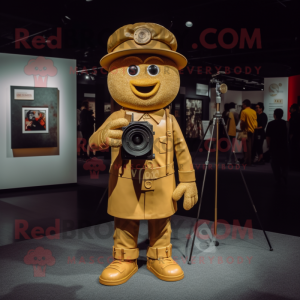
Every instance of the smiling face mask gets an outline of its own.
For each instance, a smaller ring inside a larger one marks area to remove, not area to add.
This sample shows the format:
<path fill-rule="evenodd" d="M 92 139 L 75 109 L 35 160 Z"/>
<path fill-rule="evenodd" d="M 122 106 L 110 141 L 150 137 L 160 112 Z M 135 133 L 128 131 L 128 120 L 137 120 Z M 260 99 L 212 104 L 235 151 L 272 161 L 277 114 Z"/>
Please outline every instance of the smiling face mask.
<path fill-rule="evenodd" d="M 113 99 L 120 105 L 126 108 L 143 111 L 148 111 L 157 110 L 165 107 L 172 102 L 178 93 L 180 86 L 180 77 L 175 63 L 170 59 L 162 56 L 150 54 L 134 54 L 128 56 L 119 58 L 112 63 L 109 68 L 108 81 L 108 89 Z"/>

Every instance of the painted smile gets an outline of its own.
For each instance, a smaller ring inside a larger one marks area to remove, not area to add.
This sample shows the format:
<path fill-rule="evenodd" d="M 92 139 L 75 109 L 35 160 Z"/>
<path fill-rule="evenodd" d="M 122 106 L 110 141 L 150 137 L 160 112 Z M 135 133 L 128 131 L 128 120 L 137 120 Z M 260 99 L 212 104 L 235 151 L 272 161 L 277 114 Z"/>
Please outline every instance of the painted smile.
<path fill-rule="evenodd" d="M 160 85 L 160 81 L 157 79 L 142 79 L 140 80 L 131 80 L 130 83 L 130 87 L 133 93 L 138 96 L 140 97 L 147 98 L 153 96 L 158 90 Z"/>

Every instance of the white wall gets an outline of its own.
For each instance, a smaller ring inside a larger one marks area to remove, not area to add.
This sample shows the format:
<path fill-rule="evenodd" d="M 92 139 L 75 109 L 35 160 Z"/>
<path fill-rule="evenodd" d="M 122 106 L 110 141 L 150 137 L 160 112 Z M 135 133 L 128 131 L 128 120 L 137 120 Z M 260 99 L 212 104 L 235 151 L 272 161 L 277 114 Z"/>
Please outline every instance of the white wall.
<path fill-rule="evenodd" d="M 76 61 L 67 59 L 51 58 L 57 70 L 57 74 L 52 77 L 48 76 L 47 87 L 56 87 L 59 91 L 59 145 L 59 155 L 47 156 L 25 157 L 13 157 L 11 148 L 10 111 L 10 86 L 34 86 L 34 79 L 32 75 L 25 75 L 24 68 L 30 59 L 36 59 L 38 56 L 31 56 L 0 53 L 0 99 L 1 103 L 0 118 L 0 189 L 49 185 L 60 184 L 73 183 L 77 182 L 76 145 L 76 74 L 70 74 L 70 66 L 75 70 L 76 65 Z"/>

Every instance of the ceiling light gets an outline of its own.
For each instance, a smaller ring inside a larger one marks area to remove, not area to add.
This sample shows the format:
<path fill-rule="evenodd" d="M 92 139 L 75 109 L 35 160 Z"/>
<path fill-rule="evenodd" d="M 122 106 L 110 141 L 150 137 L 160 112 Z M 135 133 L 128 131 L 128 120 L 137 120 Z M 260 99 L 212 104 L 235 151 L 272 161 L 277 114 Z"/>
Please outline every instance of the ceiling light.
<path fill-rule="evenodd" d="M 71 20 L 71 18 L 67 16 L 65 16 L 66 19 Z"/>
<path fill-rule="evenodd" d="M 88 79 L 89 79 L 89 75 L 86 75 L 85 78 Z"/>
<path fill-rule="evenodd" d="M 242 88 L 245 89 L 245 87 Z"/>
<path fill-rule="evenodd" d="M 192 27 L 193 25 L 194 24 L 190 21 L 188 21 L 185 23 L 186 27 Z"/>

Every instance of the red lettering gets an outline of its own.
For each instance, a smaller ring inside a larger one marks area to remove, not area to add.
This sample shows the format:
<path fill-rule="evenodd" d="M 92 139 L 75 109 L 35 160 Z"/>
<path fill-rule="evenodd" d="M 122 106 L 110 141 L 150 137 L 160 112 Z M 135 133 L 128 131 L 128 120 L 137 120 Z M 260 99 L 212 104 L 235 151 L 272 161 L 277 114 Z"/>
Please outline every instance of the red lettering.
<path fill-rule="evenodd" d="M 97 67 L 95 66 L 92 67 L 93 73 L 91 74 L 96 75 L 97 75 Z"/>
<path fill-rule="evenodd" d="M 209 33 L 214 33 L 214 35 L 217 31 L 217 29 L 213 28 L 207 28 L 209 29 L 205 29 L 200 35 L 200 41 L 201 45 L 208 49 L 213 49 L 217 48 L 217 46 L 214 42 L 214 44 L 208 44 L 205 39 L 206 35 Z"/>
<path fill-rule="evenodd" d="M 53 239 L 59 239 L 60 227 L 60 219 L 55 219 L 55 227 L 51 226 L 53 227 L 48 227 L 46 230 L 45 234 L 47 237 L 47 238 L 52 240 Z M 55 235 L 50 235 L 51 231 L 54 231 L 55 233 Z"/>
<path fill-rule="evenodd" d="M 89 264 L 93 264 L 94 262 L 94 258 L 93 260 L 94 256 L 92 256 L 88 259 L 90 260 Z"/>
<path fill-rule="evenodd" d="M 221 70 L 222 66 L 219 67 L 215 66 L 215 68 L 217 72 Z"/>
<path fill-rule="evenodd" d="M 261 70 L 261 65 L 260 67 L 256 67 L 255 65 L 255 68 L 257 72 L 258 75 L 259 73 L 260 68 Z"/>
<path fill-rule="evenodd" d="M 210 264 L 212 264 L 214 257 L 215 256 L 211 257 L 208 257 L 210 261 Z"/>
<path fill-rule="evenodd" d="M 28 228 L 28 222 L 25 220 L 18 219 L 20 220 L 15 220 L 15 239 L 20 239 L 20 234 L 26 239 L 30 239 L 29 235 L 25 232 Z M 24 227 L 20 227 L 21 223 L 23 226 Z"/>
<path fill-rule="evenodd" d="M 206 74 L 211 74 L 211 67 L 210 66 L 206 66 Z"/>
<path fill-rule="evenodd" d="M 225 233 L 223 235 L 219 235 L 217 234 L 216 238 L 219 239 L 224 239 L 228 237 L 230 233 L 231 228 L 227 221 L 222 219 L 218 220 L 217 219 L 217 223 L 222 224 L 225 226 Z M 214 222 L 211 227 L 211 230 L 213 233 L 214 229 Z"/>
<path fill-rule="evenodd" d="M 62 47 L 61 29 L 59 26 L 57 29 L 57 36 L 50 36 L 47 40 L 47 44 L 50 49 L 61 49 Z M 55 39 L 56 43 L 57 44 L 52 44 L 52 40 L 53 42 Z"/>
<path fill-rule="evenodd" d="M 32 237 L 35 239 L 39 239 L 43 238 L 44 235 L 41 234 L 44 234 L 44 229 L 42 227 L 36 226 L 38 227 L 34 227 L 31 232 Z M 37 235 L 40 234 L 42 235 Z"/>
<path fill-rule="evenodd" d="M 205 264 L 204 260 L 204 256 L 199 256 L 199 264 Z"/>
<path fill-rule="evenodd" d="M 68 259 L 68 263 L 67 261 L 68 265 L 70 262 L 71 264 L 74 263 L 75 264 L 76 263 L 75 258 L 75 256 L 73 256 L 72 260 L 69 256 Z"/>
<path fill-rule="evenodd" d="M 242 70 L 241 67 L 237 66 L 234 68 L 234 73 L 237 74 L 241 74 Z M 237 69 L 239 69 L 239 72 L 237 72 Z"/>
<path fill-rule="evenodd" d="M 230 67 L 226 66 L 228 67 L 225 67 L 225 74 L 230 74 L 231 72 L 230 71 Z"/>
<path fill-rule="evenodd" d="M 248 231 L 248 235 L 249 239 L 253 239 L 252 222 L 252 220 L 247 220 L 244 226 L 244 228 L 241 227 L 239 220 L 234 220 L 233 222 L 232 235 L 232 239 L 236 239 L 237 234 L 237 230 L 238 231 L 241 238 L 242 239 L 244 239 L 247 231 Z"/>
<path fill-rule="evenodd" d="M 219 139 L 218 146 L 219 146 L 219 150 L 222 152 L 227 152 L 230 148 L 230 141 L 228 141 L 228 138 L 224 138 L 226 137 Z M 221 142 L 224 141 L 225 141 L 227 145 L 225 149 L 224 150 L 221 146 Z"/>
<path fill-rule="evenodd" d="M 237 258 L 237 263 L 239 264 L 243 263 L 243 258 L 239 256 Z"/>
<path fill-rule="evenodd" d="M 79 264 L 84 263 L 85 264 L 86 263 L 84 257 L 82 255 L 79 261 Z"/>
<path fill-rule="evenodd" d="M 246 28 L 242 28 L 241 30 L 240 41 L 240 46 L 238 46 L 242 49 L 244 49 L 245 45 L 245 41 L 246 39 L 249 48 L 252 49 L 253 46 L 256 40 L 257 48 L 260 49 L 262 48 L 261 39 L 261 37 L 260 28 L 255 28 L 251 38 L 250 37 L 248 33 Z"/>
<path fill-rule="evenodd" d="M 188 67 L 187 67 L 189 74 L 192 74 L 194 67 L 194 65 L 191 69 Z"/>
<path fill-rule="evenodd" d="M 20 49 L 20 44 L 22 43 L 23 46 L 27 49 L 31 49 L 31 48 L 27 42 L 26 41 L 26 40 L 29 36 L 29 31 L 27 29 L 23 28 L 16 28 L 15 31 L 15 47 L 16 49 Z M 25 36 L 21 37 L 21 33 L 25 34 L 23 35 Z"/>
<path fill-rule="evenodd" d="M 228 257 L 227 257 L 226 261 L 228 264 L 232 264 L 234 262 L 234 258 L 230 256 Z M 229 261 L 229 259 L 230 259 L 230 260 Z"/>
<path fill-rule="evenodd" d="M 77 71 L 78 71 L 78 67 L 76 66 L 74 70 L 71 66 L 70 69 L 70 74 L 73 74 L 71 73 L 76 74 L 74 73 L 78 74 Z"/>
<path fill-rule="evenodd" d="M 197 68 L 197 72 L 198 74 L 202 74 L 202 66 L 198 66 Z"/>
<path fill-rule="evenodd" d="M 231 49 L 235 47 L 237 45 L 238 41 L 238 35 L 235 30 L 234 30 L 230 28 L 226 28 L 222 30 L 221 31 L 218 36 L 218 41 L 222 48 L 223 47 L 225 49 Z M 227 45 L 224 41 L 224 36 L 226 33 L 230 33 L 233 37 L 233 39 L 232 43 L 228 44 Z"/>
<path fill-rule="evenodd" d="M 104 68 L 100 68 L 100 72 L 104 75 L 108 74 L 107 73 Z"/>
<path fill-rule="evenodd" d="M 38 49 L 42 49 L 46 46 L 44 45 L 40 45 L 40 43 L 43 44 L 47 43 L 46 42 L 44 37 L 42 36 L 35 36 L 32 40 L 32 44 L 34 48 Z"/>
<path fill-rule="evenodd" d="M 103 256 L 99 256 L 101 257 L 98 257 L 97 261 L 99 264 L 103 264 L 103 262 L 99 260 L 102 258 L 103 258 Z"/>
<path fill-rule="evenodd" d="M 252 67 L 246 66 L 245 69 L 245 74 L 250 74 L 252 69 L 250 68 Z"/>

